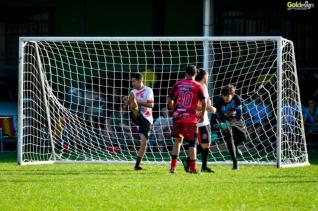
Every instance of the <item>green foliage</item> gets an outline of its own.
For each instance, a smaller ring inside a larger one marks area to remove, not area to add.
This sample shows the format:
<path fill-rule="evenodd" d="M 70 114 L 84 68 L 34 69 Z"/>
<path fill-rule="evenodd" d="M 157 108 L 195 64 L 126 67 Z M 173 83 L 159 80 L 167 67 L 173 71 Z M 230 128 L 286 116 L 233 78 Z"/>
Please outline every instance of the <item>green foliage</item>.
<path fill-rule="evenodd" d="M 133 165 L 124 164 L 120 165 L 110 164 L 58 164 L 52 165 L 18 166 L 15 161 L 15 153 L 0 153 L 0 210 L 121 210 L 125 209 L 132 210 L 268 210 L 318 210 L 318 165 L 311 165 L 306 167 L 279 169 L 273 166 L 241 166 L 240 170 L 234 172 L 230 166 L 212 166 L 216 171 L 215 175 L 206 173 L 197 175 L 186 174 L 180 165 L 176 174 L 168 174 L 169 166 L 157 165 L 142 165 L 147 170 L 138 172 L 133 170 Z"/>

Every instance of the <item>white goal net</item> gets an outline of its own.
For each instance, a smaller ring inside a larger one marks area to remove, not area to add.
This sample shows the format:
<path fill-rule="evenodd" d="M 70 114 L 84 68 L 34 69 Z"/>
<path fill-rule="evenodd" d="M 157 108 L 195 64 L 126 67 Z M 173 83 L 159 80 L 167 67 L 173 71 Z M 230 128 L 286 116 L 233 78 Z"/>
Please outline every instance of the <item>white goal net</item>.
<path fill-rule="evenodd" d="M 210 76 L 208 88 L 212 101 L 216 100 L 220 94 L 221 86 L 231 84 L 236 86 L 238 95 L 243 99 L 243 123 L 249 137 L 238 147 L 242 153 L 238 162 L 256 164 L 276 164 L 280 166 L 308 165 L 305 136 L 304 132 L 293 43 L 280 37 L 204 37 L 108 38 L 79 38 L 21 37 L 20 42 L 19 136 L 18 155 L 20 164 L 52 163 L 57 162 L 112 162 L 125 163 L 134 161 L 140 144 L 137 126 L 129 119 L 129 110 L 123 99 L 132 88 L 130 81 L 131 73 L 143 72 L 146 85 L 153 88 L 155 100 L 154 115 L 154 124 L 149 137 L 149 145 L 143 163 L 164 163 L 169 161 L 173 142 L 170 136 L 171 128 L 171 120 L 166 102 L 169 89 L 173 86 L 176 81 L 184 77 L 184 68 L 190 64 L 206 68 Z M 209 162 L 225 163 L 231 160 L 221 133 L 217 132 L 219 138 L 211 143 Z M 185 156 L 184 149 L 180 156 Z"/>

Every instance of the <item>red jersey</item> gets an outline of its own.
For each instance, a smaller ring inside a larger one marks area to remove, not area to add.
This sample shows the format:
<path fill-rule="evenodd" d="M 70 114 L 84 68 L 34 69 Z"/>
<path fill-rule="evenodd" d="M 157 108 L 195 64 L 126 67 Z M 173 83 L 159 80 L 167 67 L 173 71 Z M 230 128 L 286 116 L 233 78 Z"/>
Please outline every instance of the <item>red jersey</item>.
<path fill-rule="evenodd" d="M 169 97 L 174 101 L 173 116 L 174 121 L 181 122 L 191 122 L 196 123 L 198 120 L 196 114 L 196 109 L 200 102 L 205 99 L 204 90 L 203 86 L 199 83 L 191 79 L 184 79 L 179 81 L 178 81 L 171 89 Z"/>

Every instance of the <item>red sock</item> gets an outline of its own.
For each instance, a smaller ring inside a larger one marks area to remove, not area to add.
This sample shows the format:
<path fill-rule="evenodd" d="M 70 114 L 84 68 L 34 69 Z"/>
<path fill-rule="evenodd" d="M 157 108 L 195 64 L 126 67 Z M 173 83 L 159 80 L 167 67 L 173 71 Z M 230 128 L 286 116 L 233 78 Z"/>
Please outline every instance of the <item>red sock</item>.
<path fill-rule="evenodd" d="M 189 171 L 191 172 L 196 171 L 196 161 L 194 160 L 190 160 L 189 165 Z"/>
<path fill-rule="evenodd" d="M 172 159 L 171 162 L 171 169 L 176 169 L 177 167 L 177 159 Z"/>

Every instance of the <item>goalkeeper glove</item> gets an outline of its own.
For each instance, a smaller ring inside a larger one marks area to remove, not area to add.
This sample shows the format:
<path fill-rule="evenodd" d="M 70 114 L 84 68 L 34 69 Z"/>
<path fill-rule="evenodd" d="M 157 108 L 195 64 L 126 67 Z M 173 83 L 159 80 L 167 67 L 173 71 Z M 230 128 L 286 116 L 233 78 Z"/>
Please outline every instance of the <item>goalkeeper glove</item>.
<path fill-rule="evenodd" d="M 228 129 L 232 126 L 231 122 L 227 121 L 223 122 L 222 122 L 215 126 L 219 129 L 222 130 L 224 130 Z"/>
<path fill-rule="evenodd" d="M 217 133 L 213 132 L 211 134 L 211 141 L 213 142 L 217 142 L 218 141 L 218 137 Z"/>

